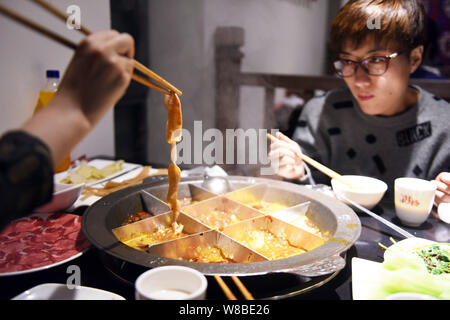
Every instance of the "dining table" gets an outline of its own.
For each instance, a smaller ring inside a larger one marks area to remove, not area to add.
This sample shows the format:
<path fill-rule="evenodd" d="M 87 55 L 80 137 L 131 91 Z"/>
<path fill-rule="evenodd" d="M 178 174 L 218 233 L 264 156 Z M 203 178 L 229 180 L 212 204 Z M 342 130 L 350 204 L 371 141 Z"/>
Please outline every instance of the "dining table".
<path fill-rule="evenodd" d="M 92 246 L 88 250 L 75 259 L 54 267 L 24 274 L 9 276 L 0 276 L 0 300 L 10 300 L 25 291 L 38 285 L 46 283 L 54 283 L 67 284 L 71 275 L 71 265 L 79 267 L 80 274 L 79 285 L 108 291 L 121 296 L 127 300 L 135 300 L 135 291 L 134 284 L 119 277 L 108 269 L 103 262 L 102 256 L 103 252 Z M 404 239 L 404 237 L 386 225 L 361 211 L 354 209 L 361 222 L 361 233 L 359 238 L 345 253 L 344 257 L 346 262 L 345 267 L 319 285 L 310 288 L 306 290 L 293 291 L 289 294 L 282 296 L 282 300 L 352 300 L 352 259 L 356 257 L 377 262 L 383 262 L 384 249 L 380 245 L 388 246 L 392 244 L 391 240 L 399 241 Z M 406 230 L 414 236 L 440 242 L 447 242 L 450 238 L 450 225 L 440 220 L 434 208 L 426 221 L 418 227 L 409 227 L 402 224 L 395 214 L 394 200 L 386 194 L 382 201 L 372 209 L 374 213 Z M 206 298 L 214 300 L 227 300 L 213 276 L 207 276 L 208 285 Z M 245 277 L 239 277 L 247 288 L 257 296 L 259 286 L 252 286 L 252 282 L 248 282 Z M 70 213 L 83 216 L 88 206 L 78 208 Z M 156 180 L 162 177 L 155 177 Z"/>

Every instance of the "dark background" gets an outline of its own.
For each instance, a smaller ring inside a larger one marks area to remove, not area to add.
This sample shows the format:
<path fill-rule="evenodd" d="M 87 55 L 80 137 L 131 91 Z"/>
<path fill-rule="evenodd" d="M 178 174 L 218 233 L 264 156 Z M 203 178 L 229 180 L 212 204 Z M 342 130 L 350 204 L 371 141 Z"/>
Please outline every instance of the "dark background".
<path fill-rule="evenodd" d="M 124 96 L 118 103 L 114 109 L 114 123 L 116 159 L 123 159 L 127 162 L 145 164 L 147 157 L 147 111 L 148 113 L 147 99 L 149 92 L 149 88 L 134 81 L 132 81 L 129 88 Z M 112 29 L 129 33 L 135 40 L 135 59 L 143 64 L 147 66 L 151 65 L 151 61 L 149 61 L 149 29 L 148 12 L 149 0 L 110 0 L 111 11 Z"/>

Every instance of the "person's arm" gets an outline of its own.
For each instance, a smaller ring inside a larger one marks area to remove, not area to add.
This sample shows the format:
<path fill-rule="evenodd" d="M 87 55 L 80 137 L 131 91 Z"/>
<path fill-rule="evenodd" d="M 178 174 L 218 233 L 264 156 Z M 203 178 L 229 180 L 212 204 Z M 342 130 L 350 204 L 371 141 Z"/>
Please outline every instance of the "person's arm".
<path fill-rule="evenodd" d="M 0 221 L 0 230 L 11 221 L 30 213 L 32 209 L 41 205 L 49 201 L 52 197 L 53 185 L 53 167 L 52 158 L 50 150 L 41 140 L 22 131 L 15 130 L 8 132 L 0 138 L 0 202 L 1 206 Z"/>
<path fill-rule="evenodd" d="M 129 84 L 133 70 L 134 44 L 133 38 L 127 34 L 120 34 L 116 31 L 109 30 L 98 32 L 84 39 L 79 45 L 72 60 L 65 73 L 57 93 L 47 107 L 42 109 L 33 117 L 23 125 L 21 129 L 30 134 L 37 137 L 50 147 L 54 163 L 60 163 L 79 141 L 83 139 L 123 95 Z"/>
<path fill-rule="evenodd" d="M 29 213 L 35 208 L 51 200 L 53 189 L 53 163 L 60 163 L 73 147 L 91 131 L 108 110 L 112 108 L 123 95 L 129 84 L 133 70 L 134 41 L 131 36 L 110 30 L 95 33 L 83 40 L 79 45 L 65 73 L 57 93 L 49 104 L 38 112 L 18 130 L 7 134 L 0 139 L 0 203 L 2 207 L 0 218 L 0 228 L 7 222 Z"/>

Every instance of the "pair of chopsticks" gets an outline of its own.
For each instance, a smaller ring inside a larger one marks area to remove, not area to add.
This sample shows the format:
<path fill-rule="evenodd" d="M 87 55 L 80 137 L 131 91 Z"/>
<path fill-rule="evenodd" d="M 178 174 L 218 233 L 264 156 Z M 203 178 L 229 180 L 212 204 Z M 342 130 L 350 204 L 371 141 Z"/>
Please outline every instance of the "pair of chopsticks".
<path fill-rule="evenodd" d="M 226 296 L 229 300 L 237 300 L 236 296 L 235 296 L 220 276 L 216 275 L 214 275 L 214 277 L 217 282 Z M 232 279 L 240 291 L 244 296 L 246 300 L 255 300 L 251 293 L 250 293 L 240 280 L 235 276 L 231 276 Z"/>
<path fill-rule="evenodd" d="M 2 13 L 8 17 L 34 30 L 69 48 L 74 50 L 77 48 L 77 44 L 32 21 L 25 17 L 2 5 L 0 5 L 0 13 Z M 169 94 L 173 92 L 180 96 L 182 95 L 182 92 L 158 75 L 137 61 L 133 59 L 135 68 L 145 75 L 159 84 L 156 84 L 139 75 L 133 74 L 132 79 L 140 83 L 165 94 Z M 69 17 L 69 16 L 44 0 L 31 0 L 49 12 L 65 22 Z M 90 30 L 84 26 L 81 25 L 79 31 L 86 35 L 93 34 Z"/>
<path fill-rule="evenodd" d="M 304 154 L 300 152 L 295 153 L 299 157 L 304 161 L 331 178 L 333 178 L 339 181 L 344 184 L 350 188 L 355 188 L 355 186 L 354 186 L 347 181 L 343 176 L 329 168 L 323 165 L 315 160 Z M 268 133 L 267 132 L 267 136 L 271 141 L 275 142 L 280 141 L 279 139 Z"/>
<path fill-rule="evenodd" d="M 342 195 L 338 196 L 355 207 L 389 227 L 405 237 L 405 238 L 409 238 L 414 237 L 413 235 L 392 223 L 360 205 L 353 201 Z M 332 178 L 338 180 L 346 185 L 351 188 L 357 188 L 350 184 L 339 174 L 316 161 L 309 157 L 299 152 L 296 154 L 303 160 L 323 173 L 327 175 Z M 268 133 L 267 136 L 270 140 L 274 142 L 279 141 L 279 139 Z"/>

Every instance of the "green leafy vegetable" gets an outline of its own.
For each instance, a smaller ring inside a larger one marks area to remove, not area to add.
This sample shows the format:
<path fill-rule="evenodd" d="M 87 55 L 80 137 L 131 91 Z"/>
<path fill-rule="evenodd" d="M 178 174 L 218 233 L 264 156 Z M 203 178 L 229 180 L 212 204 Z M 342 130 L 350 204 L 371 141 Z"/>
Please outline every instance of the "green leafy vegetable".
<path fill-rule="evenodd" d="M 441 274 L 450 273 L 450 251 L 449 246 L 446 251 L 441 245 L 431 245 L 426 247 L 416 251 L 416 252 L 423 260 L 426 265 L 428 271 L 432 274 L 437 275 Z"/>
<path fill-rule="evenodd" d="M 381 265 L 379 286 L 374 293 L 374 299 L 383 299 L 392 294 L 402 292 L 411 292 L 425 294 L 439 299 L 450 300 L 450 244 L 444 243 L 437 243 L 433 244 L 428 244 L 424 246 L 410 250 L 403 249 L 399 246 L 395 245 L 389 248 L 379 244 L 390 252 Z"/>

